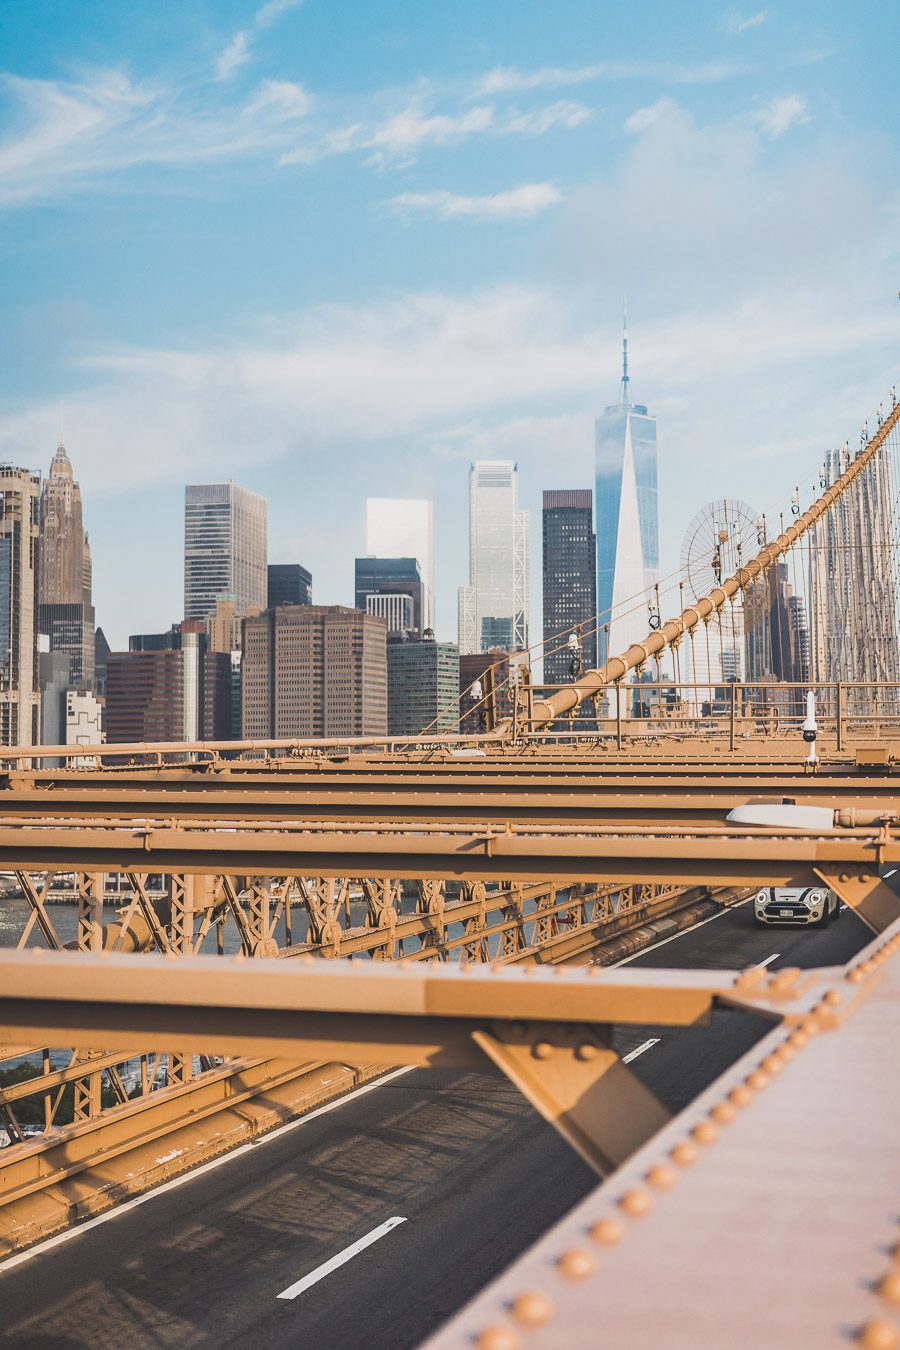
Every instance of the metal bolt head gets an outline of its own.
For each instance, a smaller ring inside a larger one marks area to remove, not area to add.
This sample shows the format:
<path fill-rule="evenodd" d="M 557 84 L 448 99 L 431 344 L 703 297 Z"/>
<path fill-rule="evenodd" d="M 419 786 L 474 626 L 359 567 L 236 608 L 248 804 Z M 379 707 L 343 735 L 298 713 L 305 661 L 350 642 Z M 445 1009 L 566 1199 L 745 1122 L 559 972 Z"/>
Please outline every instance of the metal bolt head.
<path fill-rule="evenodd" d="M 738 1084 L 728 1095 L 728 1099 L 735 1107 L 746 1107 L 753 1099 L 753 1091 L 745 1084 Z"/>
<path fill-rule="evenodd" d="M 719 1137 L 719 1132 L 717 1127 L 711 1120 L 702 1120 L 695 1126 L 691 1132 L 692 1139 L 696 1142 L 705 1145 L 713 1144 Z"/>
<path fill-rule="evenodd" d="M 599 1053 L 599 1047 L 591 1042 L 585 1042 L 578 1045 L 575 1052 L 577 1059 L 585 1061 L 596 1059 Z"/>
<path fill-rule="evenodd" d="M 878 1286 L 878 1294 L 888 1302 L 896 1306 L 900 1306 L 900 1271 L 894 1270 L 889 1272 L 883 1277 Z"/>
<path fill-rule="evenodd" d="M 839 1005 L 843 1002 L 843 994 L 837 989 L 830 989 L 824 994 L 822 1002 L 832 1007 Z"/>
<path fill-rule="evenodd" d="M 647 1182 L 657 1190 L 668 1190 L 676 1183 L 678 1175 L 675 1169 L 668 1164 L 660 1163 L 651 1168 L 646 1175 Z"/>
<path fill-rule="evenodd" d="M 865 1350 L 896 1350 L 900 1343 L 900 1332 L 893 1323 L 881 1318 L 876 1318 L 868 1321 L 860 1328 L 857 1338 Z"/>
<path fill-rule="evenodd" d="M 608 1218 L 597 1221 L 589 1230 L 589 1234 L 593 1241 L 601 1245 L 611 1246 L 617 1244 L 623 1236 L 622 1226 L 614 1219 Z"/>
<path fill-rule="evenodd" d="M 699 1155 L 695 1146 L 687 1141 L 682 1141 L 671 1150 L 670 1155 L 671 1159 L 680 1166 L 690 1166 L 695 1163 Z"/>
<path fill-rule="evenodd" d="M 487 1328 L 480 1334 L 476 1342 L 477 1350 L 519 1350 L 521 1342 L 516 1333 L 510 1328 L 500 1325 L 495 1325 Z"/>
<path fill-rule="evenodd" d="M 562 1276 L 569 1280 L 580 1280 L 585 1278 L 596 1269 L 596 1260 L 589 1251 L 579 1248 L 574 1248 L 564 1252 L 557 1262 L 557 1269 Z"/>
<path fill-rule="evenodd" d="M 647 1192 L 638 1188 L 631 1188 L 619 1199 L 619 1209 L 630 1217 L 640 1217 L 647 1213 L 652 1207 L 652 1198 Z"/>
<path fill-rule="evenodd" d="M 552 1056 L 554 1052 L 554 1048 L 549 1042 L 543 1041 L 538 1041 L 532 1048 L 532 1056 L 541 1060 L 545 1060 Z"/>
<path fill-rule="evenodd" d="M 710 1114 L 711 1119 L 719 1125 L 723 1125 L 731 1123 L 734 1119 L 736 1114 L 734 1106 L 726 1100 L 717 1104 L 711 1109 Z"/>
<path fill-rule="evenodd" d="M 746 1079 L 747 1085 L 755 1091 L 759 1091 L 768 1086 L 769 1078 L 767 1074 L 760 1070 L 754 1070 Z"/>
<path fill-rule="evenodd" d="M 555 1309 L 552 1300 L 540 1290 L 527 1290 L 518 1296 L 512 1304 L 511 1310 L 514 1318 L 519 1324 L 525 1327 L 537 1327 L 546 1322 L 552 1315 Z"/>

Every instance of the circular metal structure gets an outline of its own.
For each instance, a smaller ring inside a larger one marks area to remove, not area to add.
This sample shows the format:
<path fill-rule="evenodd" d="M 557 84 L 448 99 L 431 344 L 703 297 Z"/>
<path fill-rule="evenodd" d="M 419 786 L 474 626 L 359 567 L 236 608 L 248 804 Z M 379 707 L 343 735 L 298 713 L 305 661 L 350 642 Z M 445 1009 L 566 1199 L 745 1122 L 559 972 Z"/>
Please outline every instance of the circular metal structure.
<path fill-rule="evenodd" d="M 688 525 L 682 544 L 681 566 L 686 588 L 686 598 L 692 601 L 706 594 L 723 579 L 732 575 L 758 551 L 757 523 L 758 513 L 746 502 L 729 499 L 720 499 L 708 503 L 697 512 Z"/>

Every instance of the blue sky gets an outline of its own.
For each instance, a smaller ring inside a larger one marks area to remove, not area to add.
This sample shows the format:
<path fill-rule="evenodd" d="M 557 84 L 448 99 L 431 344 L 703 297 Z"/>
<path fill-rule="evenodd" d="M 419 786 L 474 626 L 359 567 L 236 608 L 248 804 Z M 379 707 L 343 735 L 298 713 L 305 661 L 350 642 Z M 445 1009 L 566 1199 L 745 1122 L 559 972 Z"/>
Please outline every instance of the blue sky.
<path fill-rule="evenodd" d="M 538 625 L 540 489 L 591 485 L 593 416 L 615 396 L 622 294 L 629 295 L 633 392 L 659 416 L 662 572 L 677 568 L 684 526 L 707 499 L 728 494 L 776 514 L 799 481 L 807 495 L 825 448 L 854 438 L 897 376 L 900 329 L 900 107 L 893 67 L 900 17 L 895 3 L 707 4 L 438 0 L 158 3 L 34 0 L 0 10 L 0 457 L 46 471 L 58 436 L 60 404 L 94 546 L 97 616 L 116 646 L 131 632 L 166 626 L 181 613 L 183 483 L 233 477 L 270 498 L 270 557 L 310 566 L 317 601 L 352 603 L 352 557 L 363 550 L 366 495 L 426 495 L 435 498 L 438 634 L 456 638 L 456 587 L 466 579 L 466 468 L 473 457 L 517 458 L 523 504 L 533 509 L 532 578 Z"/>

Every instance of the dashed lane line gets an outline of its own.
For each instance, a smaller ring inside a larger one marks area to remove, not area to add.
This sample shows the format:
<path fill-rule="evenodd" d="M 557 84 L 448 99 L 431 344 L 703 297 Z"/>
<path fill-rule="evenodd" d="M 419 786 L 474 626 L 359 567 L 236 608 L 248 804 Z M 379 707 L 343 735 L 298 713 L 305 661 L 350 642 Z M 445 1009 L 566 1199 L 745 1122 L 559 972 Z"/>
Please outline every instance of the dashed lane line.
<path fill-rule="evenodd" d="M 306 1290 L 337 1269 L 344 1265 L 364 1250 L 401 1224 L 407 1221 L 405 1217 L 393 1216 L 299 1280 L 277 1295 L 280 1300 L 293 1300 Z"/>
<path fill-rule="evenodd" d="M 660 1038 L 650 1038 L 622 1058 L 623 1063 L 628 1064 L 660 1042 Z"/>

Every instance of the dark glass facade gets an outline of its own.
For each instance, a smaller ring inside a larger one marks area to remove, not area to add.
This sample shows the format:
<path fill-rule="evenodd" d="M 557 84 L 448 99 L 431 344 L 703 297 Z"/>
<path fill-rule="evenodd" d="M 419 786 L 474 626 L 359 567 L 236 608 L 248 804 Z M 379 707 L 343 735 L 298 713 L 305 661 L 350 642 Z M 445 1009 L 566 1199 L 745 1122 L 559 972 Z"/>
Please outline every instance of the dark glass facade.
<path fill-rule="evenodd" d="M 413 602 L 413 630 L 421 635 L 424 592 L 419 563 L 415 558 L 384 558 L 367 556 L 355 559 L 355 608 L 366 612 L 368 595 L 389 594 L 410 596 Z"/>
<path fill-rule="evenodd" d="M 582 669 L 595 667 L 597 658 L 596 623 L 596 541 L 593 526 L 591 489 L 561 491 L 544 491 L 542 523 L 543 555 L 543 606 L 544 684 L 564 684 L 572 678 L 570 670 L 572 654 L 567 645 L 567 636 L 582 624 Z"/>
<path fill-rule="evenodd" d="M 62 653 L 68 658 L 71 685 L 93 688 L 95 675 L 95 635 L 93 606 L 85 603 L 41 603 L 38 607 L 38 631 L 49 636 L 50 651 Z"/>
<path fill-rule="evenodd" d="M 268 581 L 267 608 L 271 609 L 285 604 L 306 605 L 312 604 L 312 574 L 299 564 L 289 563 L 287 564 L 269 564 L 267 569 Z"/>
<path fill-rule="evenodd" d="M 430 640 L 418 641 L 389 640 L 387 646 L 388 708 L 388 735 L 415 735 L 427 729 L 433 731 L 456 731 L 458 719 L 459 655 L 457 645 Z"/>

